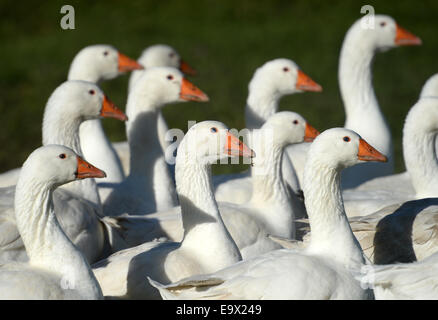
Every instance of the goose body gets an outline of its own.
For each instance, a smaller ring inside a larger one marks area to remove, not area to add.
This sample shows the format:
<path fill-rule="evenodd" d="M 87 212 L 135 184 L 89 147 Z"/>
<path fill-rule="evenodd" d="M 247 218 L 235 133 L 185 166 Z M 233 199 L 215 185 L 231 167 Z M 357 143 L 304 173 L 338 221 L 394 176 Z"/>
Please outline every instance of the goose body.
<path fill-rule="evenodd" d="M 48 145 L 35 150 L 28 158 L 23 165 L 17 185 L 15 197 L 15 213 L 17 226 L 29 257 L 29 263 L 9 262 L 0 266 L 0 299 L 102 299 L 102 293 L 88 263 L 82 254 L 67 237 L 60 226 L 55 215 L 52 200 L 52 192 L 59 185 L 78 179 L 82 179 L 86 177 L 104 177 L 104 173 L 77 156 L 71 149 L 57 145 Z"/>
<path fill-rule="evenodd" d="M 351 226 L 356 236 L 364 249 L 365 254 L 376 264 L 391 264 L 389 263 L 420 261 L 430 256 L 436 252 L 438 247 L 438 226 L 436 222 L 438 211 L 438 203 L 436 198 L 424 198 L 426 199 L 413 200 L 401 203 L 397 203 L 388 206 L 372 214 L 365 216 L 359 216 L 350 218 Z"/>
<path fill-rule="evenodd" d="M 383 208 L 372 214 L 361 216 L 350 217 L 349 221 L 355 236 L 363 249 L 365 255 L 375 264 L 383 265 L 395 263 L 404 263 L 420 261 L 434 254 L 438 249 L 437 224 L 438 202 L 436 198 L 426 198 L 393 204 Z M 311 231 L 304 235 L 303 241 L 296 241 L 292 239 L 271 236 L 271 238 L 285 248 L 293 249 L 308 247 L 312 235 Z"/>
<path fill-rule="evenodd" d="M 245 146 L 235 137 L 228 133 L 227 128 L 221 123 L 213 121 L 204 121 L 190 128 L 180 145 L 176 161 L 176 179 L 178 196 L 181 204 L 181 211 L 184 234 L 181 242 L 165 242 L 140 245 L 145 251 L 135 247 L 118 253 L 94 265 L 94 272 L 103 290 L 105 296 L 110 296 L 122 298 L 138 298 L 153 299 L 159 298 L 158 292 L 143 280 L 147 275 L 154 276 L 165 282 L 175 281 L 187 276 L 202 273 L 208 270 L 212 272 L 241 260 L 240 252 L 224 225 L 211 188 L 211 175 L 210 168 L 211 164 L 222 158 L 239 155 L 250 156 L 252 151 Z M 112 274 L 117 273 L 120 282 L 115 283 Z"/>
<path fill-rule="evenodd" d="M 361 20 L 356 21 L 349 29 L 343 42 L 339 60 L 338 79 L 346 116 L 344 127 L 355 131 L 384 154 L 388 156 L 388 163 L 363 163 L 344 170 L 342 180 L 343 188 L 353 188 L 366 181 L 376 177 L 393 174 L 393 151 L 392 140 L 389 128 L 376 98 L 372 84 L 372 72 L 371 68 L 374 56 L 376 52 L 403 45 L 417 45 L 421 43 L 420 39 L 400 27 L 391 17 L 383 15 L 375 15 L 375 27 L 371 29 L 362 28 Z M 287 151 L 299 178 L 302 178 L 303 170 L 306 157 L 306 153 L 301 146 L 296 151 L 294 146 L 290 146 Z"/>
<path fill-rule="evenodd" d="M 363 253 L 349 226 L 347 218 L 343 209 L 340 188 L 340 173 L 341 169 L 358 163 L 360 159 L 384 161 L 384 157 L 352 131 L 338 128 L 327 130 L 317 137 L 310 148 L 304 176 L 303 191 L 312 230 L 316 236 L 312 236 L 310 245 L 305 250 L 292 250 L 282 249 L 269 252 L 249 260 L 243 261 L 209 275 L 197 275 L 172 284 L 162 285 L 151 277 L 150 282 L 159 289 L 163 298 L 168 299 L 363 299 L 369 298 L 369 291 L 362 288 L 360 282 L 354 279 L 366 262 Z"/>
<path fill-rule="evenodd" d="M 438 265 L 438 254 L 435 254 L 420 262 L 397 264 L 381 266 L 375 266 L 369 269 L 369 278 L 372 282 L 373 289 L 377 300 L 438 300 L 438 291 L 437 287 L 438 281 L 437 277 Z"/>

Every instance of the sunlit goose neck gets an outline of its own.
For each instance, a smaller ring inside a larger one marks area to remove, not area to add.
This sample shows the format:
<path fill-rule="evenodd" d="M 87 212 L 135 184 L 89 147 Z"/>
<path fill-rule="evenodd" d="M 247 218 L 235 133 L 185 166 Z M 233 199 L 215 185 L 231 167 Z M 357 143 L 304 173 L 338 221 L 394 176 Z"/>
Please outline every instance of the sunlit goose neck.
<path fill-rule="evenodd" d="M 438 161 L 436 157 L 436 137 L 438 130 L 438 75 L 434 75 L 426 83 L 423 87 L 419 100 L 411 109 L 407 115 L 403 132 L 403 152 L 406 168 L 409 173 L 412 182 L 415 189 L 417 198 L 438 197 Z"/>
<path fill-rule="evenodd" d="M 310 126 L 303 117 L 296 113 L 287 111 L 283 111 L 275 114 L 267 120 L 260 130 L 254 130 L 253 134 L 260 135 L 254 140 L 258 142 L 253 146 L 257 155 L 253 160 L 253 164 L 251 172 L 253 184 L 253 190 L 252 197 L 250 201 L 255 207 L 260 208 L 273 206 L 277 209 L 272 212 L 266 217 L 266 221 L 272 222 L 271 230 L 275 230 L 278 236 L 290 237 L 295 238 L 295 219 L 299 215 L 304 215 L 299 199 L 295 195 L 288 192 L 283 181 L 282 170 L 283 149 L 288 145 L 305 141 L 310 142 L 319 134 L 317 130 Z"/>

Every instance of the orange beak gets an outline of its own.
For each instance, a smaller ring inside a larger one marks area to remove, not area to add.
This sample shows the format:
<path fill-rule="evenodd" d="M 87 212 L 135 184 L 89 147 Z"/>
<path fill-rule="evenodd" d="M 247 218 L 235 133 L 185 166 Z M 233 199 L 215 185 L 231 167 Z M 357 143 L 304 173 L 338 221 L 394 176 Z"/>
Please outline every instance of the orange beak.
<path fill-rule="evenodd" d="M 402 28 L 398 25 L 396 23 L 396 35 L 395 40 L 394 40 L 396 45 L 421 45 L 422 43 L 421 39 L 408 31 Z"/>
<path fill-rule="evenodd" d="M 387 157 L 382 154 L 364 140 L 360 138 L 359 145 L 359 150 L 357 156 L 359 160 L 366 161 L 370 161 L 387 162 Z"/>
<path fill-rule="evenodd" d="M 129 71 L 136 70 L 144 69 L 144 67 L 138 63 L 138 62 L 119 52 L 118 55 L 118 68 L 119 72 L 125 72 Z"/>
<path fill-rule="evenodd" d="M 106 177 L 106 173 L 103 171 L 95 167 L 83 159 L 79 156 L 77 156 L 77 166 L 76 177 L 77 179 L 92 178 L 102 178 Z"/>
<path fill-rule="evenodd" d="M 104 96 L 104 97 L 100 114 L 101 117 L 114 118 L 122 121 L 126 121 L 129 119 L 128 118 L 120 109 L 116 107 L 114 103 L 107 98 L 107 96 Z"/>
<path fill-rule="evenodd" d="M 305 131 L 304 142 L 312 142 L 320 133 L 313 127 L 307 123 L 306 124 Z"/>
<path fill-rule="evenodd" d="M 197 74 L 196 70 L 194 69 L 187 63 L 183 60 L 180 60 L 180 64 L 179 68 L 184 74 L 191 75 L 193 76 Z"/>
<path fill-rule="evenodd" d="M 180 98 L 183 100 L 192 101 L 205 102 L 209 101 L 209 99 L 207 95 L 194 85 L 186 79 L 184 78 L 183 77 L 181 85 Z"/>
<path fill-rule="evenodd" d="M 322 91 L 322 87 L 314 81 L 308 76 L 303 72 L 300 70 L 298 70 L 298 73 L 296 85 L 296 89 L 304 91 L 311 91 L 318 92 Z"/>
<path fill-rule="evenodd" d="M 227 133 L 227 141 L 225 147 L 225 151 L 228 155 L 233 156 L 239 156 L 248 157 L 252 158 L 255 157 L 255 153 L 252 149 L 247 146 L 235 136 L 228 132 Z"/>

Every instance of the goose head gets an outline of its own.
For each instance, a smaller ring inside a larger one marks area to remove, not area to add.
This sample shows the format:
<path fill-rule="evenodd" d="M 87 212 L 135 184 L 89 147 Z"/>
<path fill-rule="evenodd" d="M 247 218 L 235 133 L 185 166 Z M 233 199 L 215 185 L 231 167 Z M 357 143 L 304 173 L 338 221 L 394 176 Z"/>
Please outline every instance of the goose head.
<path fill-rule="evenodd" d="M 355 132 L 351 130 L 343 128 L 333 128 L 325 131 L 316 137 L 310 148 L 308 158 L 317 158 L 319 163 L 338 170 L 349 167 L 364 161 L 370 161 L 387 162 L 387 157 L 382 154 L 370 145 Z"/>
<path fill-rule="evenodd" d="M 185 74 L 190 75 L 195 75 L 196 71 L 187 63 L 183 60 L 175 49 L 168 45 L 162 44 L 157 44 L 147 47 L 142 53 L 138 61 L 142 65 L 146 68 L 155 67 L 165 66 L 177 68 Z"/>
<path fill-rule="evenodd" d="M 59 145 L 46 145 L 34 150 L 23 164 L 23 176 L 31 176 L 33 180 L 37 181 L 44 184 L 55 187 L 76 180 L 88 178 L 102 178 L 106 176 L 105 172 L 95 167 L 76 154 L 72 149 Z"/>
<path fill-rule="evenodd" d="M 117 49 L 109 45 L 93 45 L 83 48 L 75 57 L 71 65 L 68 78 L 70 80 L 86 80 L 95 82 L 112 79 L 125 72 L 135 70 L 143 69 L 143 66 L 136 61 L 119 52 Z"/>
<path fill-rule="evenodd" d="M 350 30 L 354 33 L 357 32 L 361 34 L 356 36 L 365 44 L 367 44 L 376 51 L 385 51 L 394 47 L 406 45 L 421 45 L 421 39 L 400 26 L 392 17 L 385 15 L 374 15 L 374 24 L 368 28 L 365 28 L 362 23 L 366 17 L 361 18 L 354 24 Z"/>
<path fill-rule="evenodd" d="M 231 157 L 236 157 L 240 156 L 247 157 L 255 157 L 255 152 L 236 137 L 236 136 L 229 132 L 228 128 L 222 123 L 217 121 L 204 121 L 194 125 L 188 130 L 178 150 L 177 157 L 185 156 L 189 160 L 195 161 L 199 163 L 210 164 L 215 164 L 219 160 L 227 159 Z"/>
<path fill-rule="evenodd" d="M 299 68 L 296 63 L 291 60 L 283 58 L 279 58 L 267 62 L 256 70 L 249 84 L 249 90 L 267 90 L 277 97 L 305 91 L 322 91 L 322 87 L 314 81 L 302 71 Z"/>
<path fill-rule="evenodd" d="M 208 96 L 184 77 L 181 71 L 175 68 L 169 67 L 155 67 L 145 70 L 141 76 L 136 82 L 128 99 L 134 99 L 137 107 L 142 103 L 138 103 L 138 101 L 149 101 L 148 107 L 159 108 L 166 104 L 180 102 L 193 101 L 204 102 L 209 101 Z"/>
<path fill-rule="evenodd" d="M 291 144 L 303 142 L 312 142 L 320 133 L 308 123 L 300 114 L 289 111 L 283 111 L 274 114 L 268 119 L 262 127 L 262 130 L 269 129 L 267 130 L 272 130 L 275 141 L 282 146 L 285 146 Z"/>
<path fill-rule="evenodd" d="M 81 122 L 85 120 L 94 119 L 105 117 L 115 118 L 123 121 L 127 120 L 126 115 L 112 103 L 97 85 L 91 82 L 76 80 L 71 80 L 63 83 L 55 89 L 48 101 L 45 112 L 45 120 L 61 116 L 67 122 L 74 120 Z"/>

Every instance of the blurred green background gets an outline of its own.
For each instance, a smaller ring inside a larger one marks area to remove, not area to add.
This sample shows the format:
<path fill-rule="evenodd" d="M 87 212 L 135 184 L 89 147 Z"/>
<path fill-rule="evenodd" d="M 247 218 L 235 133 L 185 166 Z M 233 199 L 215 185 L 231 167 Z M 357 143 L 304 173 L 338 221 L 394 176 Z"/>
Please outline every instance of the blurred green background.
<path fill-rule="evenodd" d="M 2 119 L 0 133 L 0 167 L 2 172 L 20 166 L 32 150 L 41 145 L 41 125 L 44 106 L 51 92 L 66 78 L 70 63 L 77 52 L 87 45 L 101 43 L 113 45 L 127 55 L 137 59 L 143 49 L 152 44 L 165 43 L 174 47 L 199 73 L 192 81 L 210 96 L 211 101 L 206 104 L 188 103 L 165 106 L 164 113 L 169 127 L 187 130 L 187 120 L 221 120 L 231 128 L 244 128 L 244 111 L 248 83 L 255 69 L 268 60 L 281 57 L 290 58 L 325 89 L 320 93 L 304 93 L 286 97 L 281 100 L 281 110 L 295 110 L 321 131 L 344 123 L 344 112 L 337 81 L 338 56 L 345 33 L 354 21 L 361 17 L 360 8 L 366 4 L 373 5 L 377 13 L 389 14 L 403 27 L 423 39 L 423 46 L 397 48 L 377 55 L 374 64 L 374 87 L 381 107 L 389 123 L 394 138 L 397 172 L 404 170 L 401 148 L 401 136 L 404 119 L 409 109 L 416 101 L 422 86 L 429 76 L 437 72 L 438 29 L 438 1 L 279 1 L 224 0 L 164 1 L 70 1 L 32 2 L 0 1 L 0 34 L 2 43 L 0 53 L 0 112 Z M 119 107 L 125 107 L 129 74 L 103 83 L 101 87 Z M 75 7 L 76 30 L 63 30 L 60 26 L 60 9 L 65 3 Z M 111 141 L 125 140 L 124 123 L 109 119 L 103 122 Z M 223 165 L 214 168 L 216 173 L 240 170 L 239 166 Z"/>

